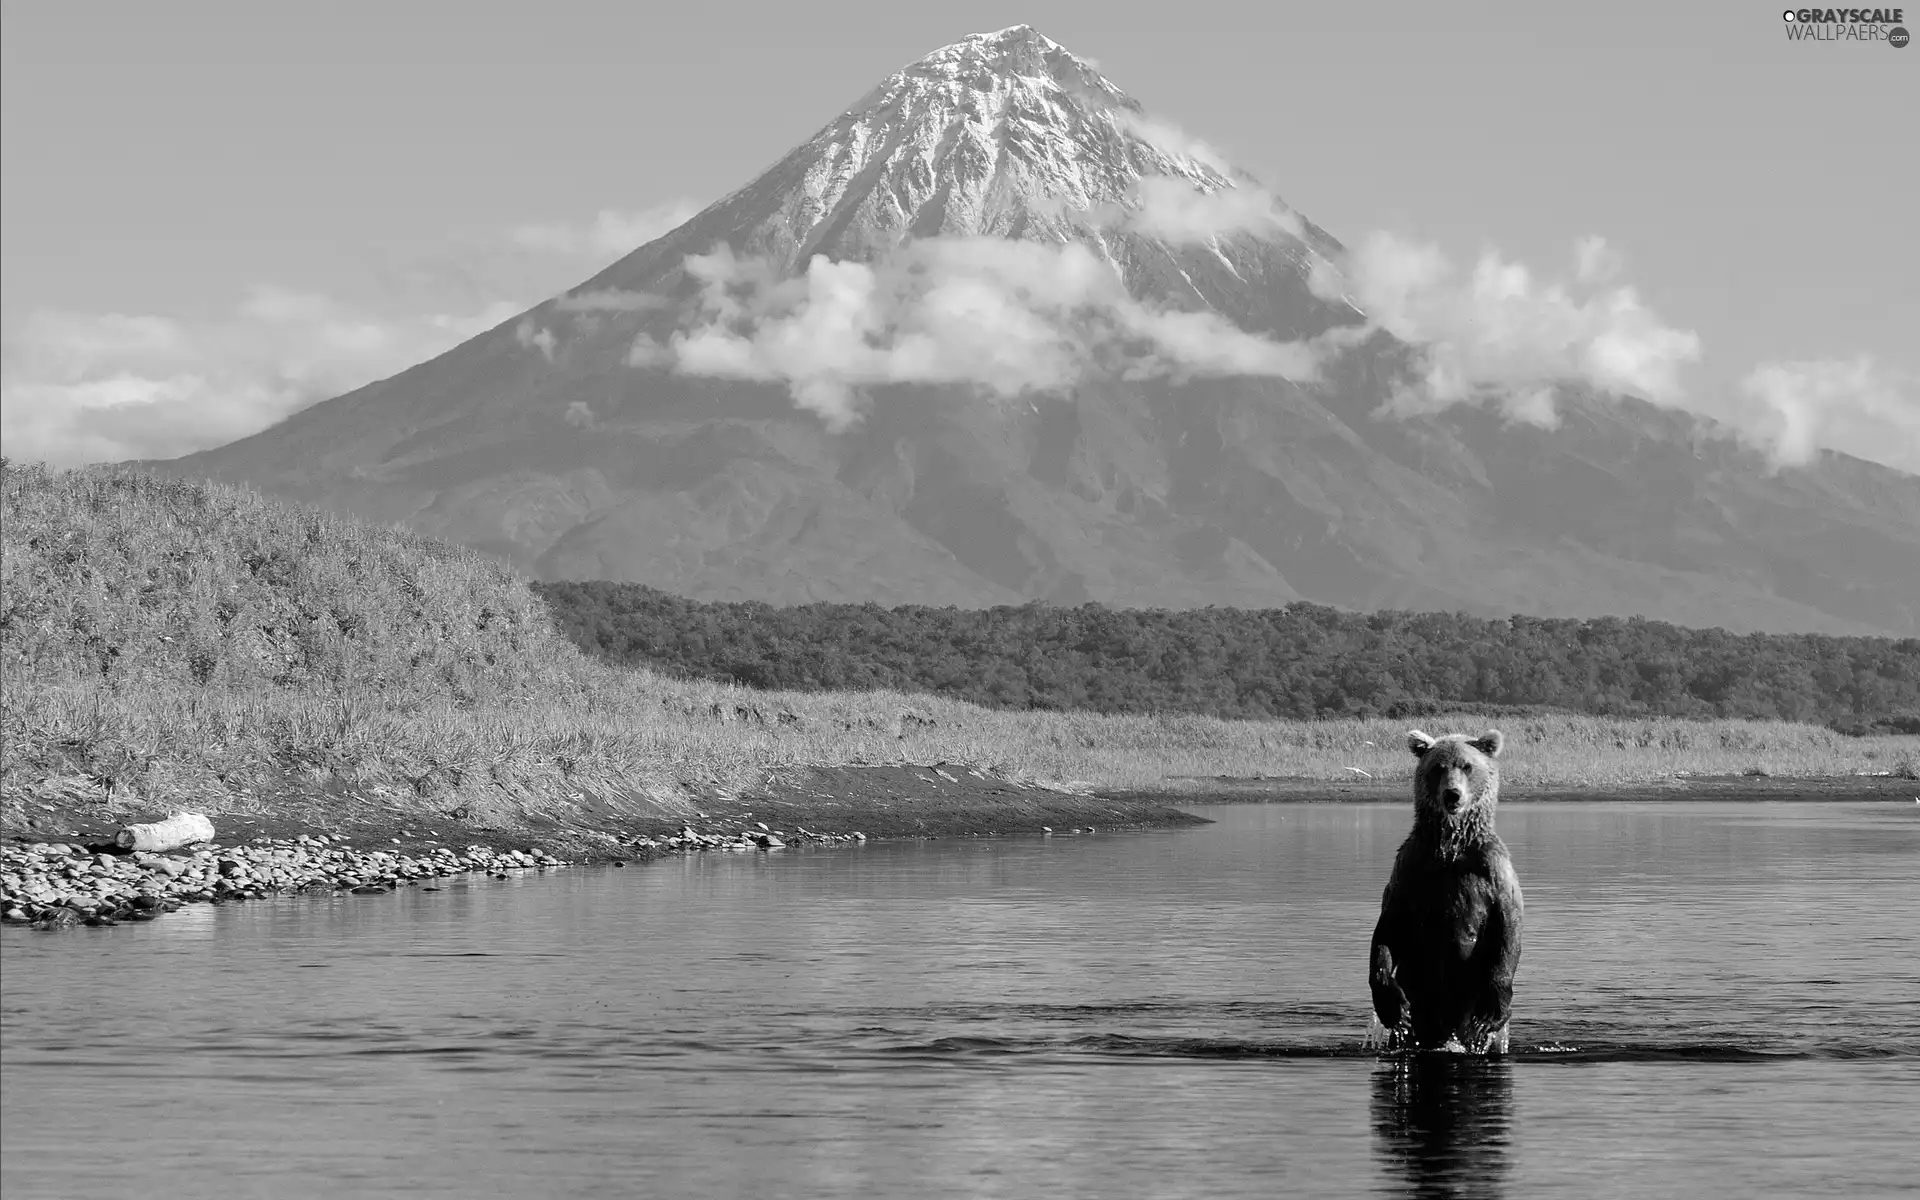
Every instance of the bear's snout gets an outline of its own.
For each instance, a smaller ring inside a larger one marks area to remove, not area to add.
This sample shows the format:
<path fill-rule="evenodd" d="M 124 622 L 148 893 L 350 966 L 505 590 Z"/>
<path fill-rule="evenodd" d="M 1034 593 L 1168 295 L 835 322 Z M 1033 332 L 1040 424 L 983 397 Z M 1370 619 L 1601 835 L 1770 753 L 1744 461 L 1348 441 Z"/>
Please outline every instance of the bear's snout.
<path fill-rule="evenodd" d="M 1446 787 L 1442 793 L 1442 798 L 1445 808 L 1450 814 L 1458 812 L 1465 800 L 1465 795 L 1459 787 Z"/>

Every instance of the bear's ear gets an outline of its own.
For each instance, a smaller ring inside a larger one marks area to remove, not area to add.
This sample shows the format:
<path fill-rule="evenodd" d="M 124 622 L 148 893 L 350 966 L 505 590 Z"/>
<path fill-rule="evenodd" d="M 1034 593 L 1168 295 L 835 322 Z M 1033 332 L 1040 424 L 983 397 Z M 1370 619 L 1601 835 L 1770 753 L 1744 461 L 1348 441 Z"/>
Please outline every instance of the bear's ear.
<path fill-rule="evenodd" d="M 1497 729 L 1489 729 L 1478 738 L 1469 743 L 1489 758 L 1498 757 L 1504 745 L 1504 735 Z"/>
<path fill-rule="evenodd" d="M 1421 730 L 1412 730 L 1407 735 L 1408 746 L 1415 757 L 1422 757 L 1435 745 L 1435 740 Z"/>

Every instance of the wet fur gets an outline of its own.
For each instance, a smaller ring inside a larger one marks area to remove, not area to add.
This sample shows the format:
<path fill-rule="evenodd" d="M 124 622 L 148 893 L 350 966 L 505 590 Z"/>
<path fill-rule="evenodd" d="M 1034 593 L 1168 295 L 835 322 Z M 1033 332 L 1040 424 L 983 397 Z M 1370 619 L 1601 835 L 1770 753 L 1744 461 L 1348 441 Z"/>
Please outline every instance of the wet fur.
<path fill-rule="evenodd" d="M 1474 738 L 1458 735 L 1437 739 L 1415 730 L 1408 735 L 1410 749 L 1420 760 L 1414 777 L 1414 826 L 1399 851 L 1385 892 L 1370 951 L 1370 985 L 1376 1017 L 1393 1034 L 1392 1045 L 1433 1050 L 1454 1043 L 1471 1052 L 1505 1052 L 1513 979 L 1520 955 L 1523 906 L 1519 883 L 1507 851 L 1494 829 L 1499 781 L 1496 759 L 1504 740 L 1496 729 Z M 1450 788 L 1461 795 L 1456 810 L 1449 812 L 1445 797 Z"/>

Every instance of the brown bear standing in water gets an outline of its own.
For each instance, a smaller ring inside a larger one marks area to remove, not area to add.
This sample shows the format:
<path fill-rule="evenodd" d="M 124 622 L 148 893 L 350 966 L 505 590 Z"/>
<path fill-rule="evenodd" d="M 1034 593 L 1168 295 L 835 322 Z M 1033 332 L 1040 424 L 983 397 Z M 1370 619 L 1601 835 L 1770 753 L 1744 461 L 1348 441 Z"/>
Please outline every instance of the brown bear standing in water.
<path fill-rule="evenodd" d="M 1513 979 L 1521 951 L 1522 895 L 1507 849 L 1494 830 L 1502 733 L 1491 729 L 1477 738 L 1455 735 L 1436 739 L 1416 730 L 1407 739 L 1419 762 L 1414 780 L 1415 824 L 1397 855 L 1372 941 L 1369 978 L 1375 1015 L 1391 1034 L 1390 1046 L 1429 1049 L 1458 1047 L 1473 1053 L 1506 1052 Z"/>

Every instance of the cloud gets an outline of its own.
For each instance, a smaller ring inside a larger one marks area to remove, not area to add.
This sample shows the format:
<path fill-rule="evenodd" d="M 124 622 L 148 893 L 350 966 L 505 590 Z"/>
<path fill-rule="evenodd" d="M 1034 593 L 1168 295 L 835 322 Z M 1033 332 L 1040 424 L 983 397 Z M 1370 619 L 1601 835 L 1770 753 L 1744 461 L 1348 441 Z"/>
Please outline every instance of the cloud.
<path fill-rule="evenodd" d="M 1488 251 L 1464 277 L 1439 249 L 1378 231 L 1361 241 L 1338 268 L 1316 262 L 1309 284 L 1323 299 L 1352 301 L 1366 316 L 1369 324 L 1421 349 L 1422 375 L 1393 399 L 1389 410 L 1402 413 L 1434 410 L 1465 401 L 1496 400 L 1515 418 L 1550 427 L 1557 422 L 1549 391 L 1555 383 L 1576 381 L 1674 406 L 1683 400 L 1680 371 L 1701 356 L 1696 334 L 1667 325 L 1627 286 L 1602 286 L 1619 272 L 1619 263 L 1601 238 L 1586 238 L 1577 245 L 1572 283 L 1539 281 L 1526 267 Z"/>
<path fill-rule="evenodd" d="M 453 233 L 437 245 L 397 258 L 369 258 L 363 299 L 355 302 L 284 287 L 253 288 L 230 312 L 207 315 L 123 314 L 41 310 L 7 314 L 0 365 L 0 429 L 8 456 L 69 464 L 181 455 L 253 434 L 310 404 L 396 373 L 506 321 L 546 297 L 557 297 L 552 308 L 573 313 L 644 310 L 663 301 L 643 294 L 602 289 L 561 294 L 580 280 L 589 261 L 621 255 L 685 222 L 697 207 L 679 199 L 636 211 L 606 210 L 584 223 L 546 222 Z M 551 361 L 559 348 L 555 330 L 529 323 L 515 328 L 516 338 Z"/>
<path fill-rule="evenodd" d="M 1869 356 L 1851 360 L 1771 362 L 1761 364 L 1742 380 L 1739 397 L 1713 415 L 1735 426 L 1782 465 L 1803 465 L 1814 460 L 1820 448 L 1834 449 L 1920 475 L 1920 375 L 1879 364 Z"/>
<path fill-rule="evenodd" d="M 316 294 L 265 286 L 253 289 L 233 312 L 204 319 L 37 310 L 6 331 L 0 346 L 0 436 L 10 457 L 71 465 L 89 462 L 178 456 L 252 434 L 315 402 L 398 372 L 510 318 L 515 308 L 503 302 L 473 315 L 378 316 Z"/>
<path fill-rule="evenodd" d="M 515 338 L 517 343 L 524 348 L 537 348 L 547 362 L 553 363 L 557 339 L 551 330 L 543 327 L 537 327 L 531 317 L 525 317 L 517 324 L 515 330 Z"/>
<path fill-rule="evenodd" d="M 1576 279 L 1581 283 L 1597 285 L 1606 282 L 1619 274 L 1623 265 L 1619 256 L 1599 235 L 1587 235 L 1577 240 L 1575 246 Z"/>
<path fill-rule="evenodd" d="M 601 258 L 622 256 L 666 234 L 694 216 L 699 209 L 690 201 L 674 200 L 637 211 L 602 210 L 591 220 L 583 223 L 545 222 L 524 224 L 510 231 L 510 242 L 523 249 L 574 257 Z"/>
<path fill-rule="evenodd" d="M 1135 205 L 1113 215 L 1112 221 L 1145 235 L 1176 244 L 1198 243 L 1238 233 L 1252 233 L 1268 236 L 1283 234 L 1299 239 L 1304 235 L 1304 225 L 1299 216 L 1272 195 L 1255 185 L 1226 186 L 1209 190 L 1179 176 L 1149 176 L 1141 179 L 1134 192 Z"/>
<path fill-rule="evenodd" d="M 1131 297 L 1112 265 L 1080 244 L 1053 245 L 986 237 L 925 239 L 909 242 L 872 264 L 813 258 L 804 274 L 785 279 L 765 260 L 736 258 L 726 246 L 686 259 L 687 271 L 703 284 L 700 322 L 662 344 L 642 336 L 628 359 L 637 366 L 669 366 L 683 373 L 784 383 L 797 403 L 840 430 L 860 419 L 862 389 L 883 384 L 966 384 L 998 397 L 1063 390 L 1092 377 L 1184 379 L 1199 376 L 1262 375 L 1306 381 L 1315 377 L 1317 352 L 1303 344 L 1274 342 L 1239 329 L 1215 313 L 1158 310 Z"/>
<path fill-rule="evenodd" d="M 1179 165 L 1186 165 L 1178 160 L 1199 164 L 1223 179 L 1241 177 L 1242 173 L 1222 154 L 1210 144 L 1190 134 L 1171 122 L 1130 110 L 1115 110 L 1115 119 L 1122 129 Z"/>
<path fill-rule="evenodd" d="M 1769 455 L 1778 466 L 1807 464 L 1825 447 L 1920 474 L 1920 375 L 1861 359 L 1760 363 L 1732 391 L 1689 391 L 1682 386 L 1681 371 L 1702 357 L 1699 337 L 1663 322 L 1620 277 L 1623 260 L 1603 238 L 1591 235 L 1575 242 L 1571 281 L 1548 282 L 1490 250 L 1463 276 L 1436 246 L 1377 232 L 1362 240 L 1340 265 L 1315 261 L 1309 285 L 1323 298 L 1349 300 L 1367 316 L 1365 330 L 1382 329 L 1420 350 L 1419 376 L 1393 396 L 1383 411 L 1397 415 L 1433 411 L 1462 402 L 1493 404 L 1511 419 L 1554 429 L 1559 423 L 1553 388 L 1574 381 L 1710 417 Z"/>
<path fill-rule="evenodd" d="M 1200 242 L 1219 236 L 1242 232 L 1304 236 L 1303 218 L 1251 176 L 1234 165 L 1213 146 L 1166 121 L 1125 109 L 1114 113 L 1118 126 L 1161 157 L 1157 171 L 1149 169 L 1134 187 L 1130 205 L 1098 205 L 1093 213 L 1098 222 L 1130 225 L 1141 233 L 1175 242 Z"/>
<path fill-rule="evenodd" d="M 456 230 L 434 244 L 400 253 L 367 250 L 365 265 L 375 289 L 389 308 L 414 311 L 471 311 L 505 295 L 530 305 L 550 297 L 572 311 L 604 310 L 639 304 L 638 294 L 601 289 L 568 294 L 588 274 L 677 226 L 695 210 L 691 201 L 669 201 L 637 213 L 602 212 L 598 217 L 582 223 L 548 222 Z"/>

